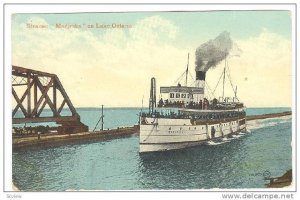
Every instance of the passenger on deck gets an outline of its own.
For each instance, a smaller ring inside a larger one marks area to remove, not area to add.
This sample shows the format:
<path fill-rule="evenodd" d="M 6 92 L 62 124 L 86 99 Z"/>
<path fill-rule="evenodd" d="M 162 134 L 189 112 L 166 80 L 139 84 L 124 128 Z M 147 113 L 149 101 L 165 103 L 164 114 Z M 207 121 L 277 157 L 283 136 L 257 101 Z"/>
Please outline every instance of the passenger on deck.
<path fill-rule="evenodd" d="M 203 109 L 206 110 L 207 108 L 207 100 L 208 99 L 204 98 L 203 103 Z"/>
<path fill-rule="evenodd" d="M 159 100 L 158 107 L 163 107 L 164 106 L 164 102 L 162 98 Z"/>
<path fill-rule="evenodd" d="M 193 104 L 192 100 L 191 102 L 190 100 L 188 107 L 188 108 L 192 108 Z"/>
<path fill-rule="evenodd" d="M 215 97 L 212 102 L 212 106 L 214 110 L 217 106 L 218 101 Z"/>
<path fill-rule="evenodd" d="M 209 107 L 209 101 L 207 99 L 207 108 L 206 109 L 210 108 Z"/>
<path fill-rule="evenodd" d="M 169 103 L 168 99 L 166 100 L 165 100 L 164 104 L 167 106 Z"/>

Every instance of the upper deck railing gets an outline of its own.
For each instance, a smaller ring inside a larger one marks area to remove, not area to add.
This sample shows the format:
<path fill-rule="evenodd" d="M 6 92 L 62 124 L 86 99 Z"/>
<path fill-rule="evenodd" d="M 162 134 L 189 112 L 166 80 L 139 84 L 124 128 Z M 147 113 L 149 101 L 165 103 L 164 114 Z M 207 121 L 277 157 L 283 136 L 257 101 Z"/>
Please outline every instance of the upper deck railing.
<path fill-rule="evenodd" d="M 208 110 L 232 110 L 242 108 L 244 107 L 243 103 L 239 102 L 220 102 L 216 99 L 211 100 L 213 101 L 208 101 L 206 98 L 202 101 L 201 99 L 199 102 L 195 102 L 191 101 L 187 103 L 180 101 L 169 102 L 168 100 L 163 101 L 162 99 L 158 102 L 158 106 L 156 107 L 163 108 L 184 108 L 189 109 Z"/>

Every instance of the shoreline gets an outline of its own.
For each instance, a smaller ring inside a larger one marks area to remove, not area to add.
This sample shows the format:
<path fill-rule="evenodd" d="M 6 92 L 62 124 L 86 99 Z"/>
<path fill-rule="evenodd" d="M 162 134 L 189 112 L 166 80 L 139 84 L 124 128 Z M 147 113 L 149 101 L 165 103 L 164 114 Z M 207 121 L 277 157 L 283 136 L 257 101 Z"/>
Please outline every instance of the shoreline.
<path fill-rule="evenodd" d="M 285 116 L 292 115 L 292 111 L 284 111 L 286 112 L 277 113 L 273 113 L 258 115 L 254 115 L 246 116 L 246 121 L 256 120 L 263 119 L 273 118 Z"/>
<path fill-rule="evenodd" d="M 13 150 L 23 149 L 23 148 L 46 147 L 52 147 L 56 146 L 72 144 L 91 143 L 95 142 L 121 138 L 127 137 L 131 137 L 133 134 L 138 132 L 138 126 L 134 126 L 132 127 L 128 127 L 108 130 L 91 132 L 86 132 L 70 134 L 49 134 L 41 135 L 39 140 L 37 136 L 19 137 L 14 137 L 12 147 L 13 145 Z"/>
<path fill-rule="evenodd" d="M 63 145 L 74 144 L 90 143 L 109 140 L 121 138 L 130 137 L 136 134 L 138 135 L 139 129 L 139 125 L 133 125 L 135 126 L 107 130 L 92 132 L 86 132 L 70 134 L 60 134 L 54 133 L 44 134 L 40 135 L 40 140 L 37 135 L 21 136 L 13 136 L 12 143 L 13 150 L 16 150 L 26 148 L 47 147 L 51 147 Z M 292 111 L 286 111 L 286 112 L 266 114 L 260 115 L 252 115 L 246 117 L 246 121 L 258 120 L 263 119 L 274 118 L 292 115 Z"/>

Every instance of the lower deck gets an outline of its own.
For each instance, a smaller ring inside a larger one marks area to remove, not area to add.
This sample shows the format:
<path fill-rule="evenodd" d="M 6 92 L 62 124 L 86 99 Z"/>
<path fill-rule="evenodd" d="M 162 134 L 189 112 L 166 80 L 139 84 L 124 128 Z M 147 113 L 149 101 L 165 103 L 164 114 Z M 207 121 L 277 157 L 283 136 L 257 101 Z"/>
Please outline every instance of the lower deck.
<path fill-rule="evenodd" d="M 149 118 L 144 120 L 150 123 L 146 124 L 148 125 L 142 124 L 140 126 L 140 152 L 151 151 L 157 151 L 163 147 L 165 150 L 174 149 L 176 146 L 180 148 L 184 148 L 186 146 L 196 145 L 199 143 L 212 140 L 230 135 L 231 134 L 237 133 L 242 131 L 246 131 L 245 118 L 222 122 L 209 123 L 198 125 L 190 120 L 188 119 L 177 119 L 153 118 Z M 147 146 L 147 149 L 142 148 Z"/>

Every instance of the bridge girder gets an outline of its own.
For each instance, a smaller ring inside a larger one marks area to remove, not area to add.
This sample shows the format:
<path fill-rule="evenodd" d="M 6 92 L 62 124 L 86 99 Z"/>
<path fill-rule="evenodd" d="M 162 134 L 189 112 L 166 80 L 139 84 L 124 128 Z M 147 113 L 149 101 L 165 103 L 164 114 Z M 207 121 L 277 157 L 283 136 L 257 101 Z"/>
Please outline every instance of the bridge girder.
<path fill-rule="evenodd" d="M 13 124 L 24 123 L 52 122 L 64 125 L 72 126 L 72 122 L 80 131 L 88 131 L 88 127 L 80 122 L 80 117 L 72 103 L 63 86 L 56 74 L 49 73 L 25 68 L 17 66 L 12 66 L 12 94 L 14 101 L 15 99 L 16 105 L 12 112 L 12 120 Z M 47 105 L 48 105 L 51 111 L 51 116 L 45 117 L 41 115 Z M 66 104 L 68 108 L 68 112 L 70 112 L 72 116 L 62 116 L 62 110 Z M 21 95 L 16 92 L 18 86 L 22 86 Z M 24 116 L 24 117 L 16 116 L 19 109 Z M 57 94 L 60 93 L 62 100 L 61 102 L 58 102 Z M 27 101 L 27 106 L 22 105 Z M 52 93 L 50 96 L 50 89 Z M 76 132 L 75 127 L 74 131 Z M 83 126 L 79 128 L 79 126 Z"/>

